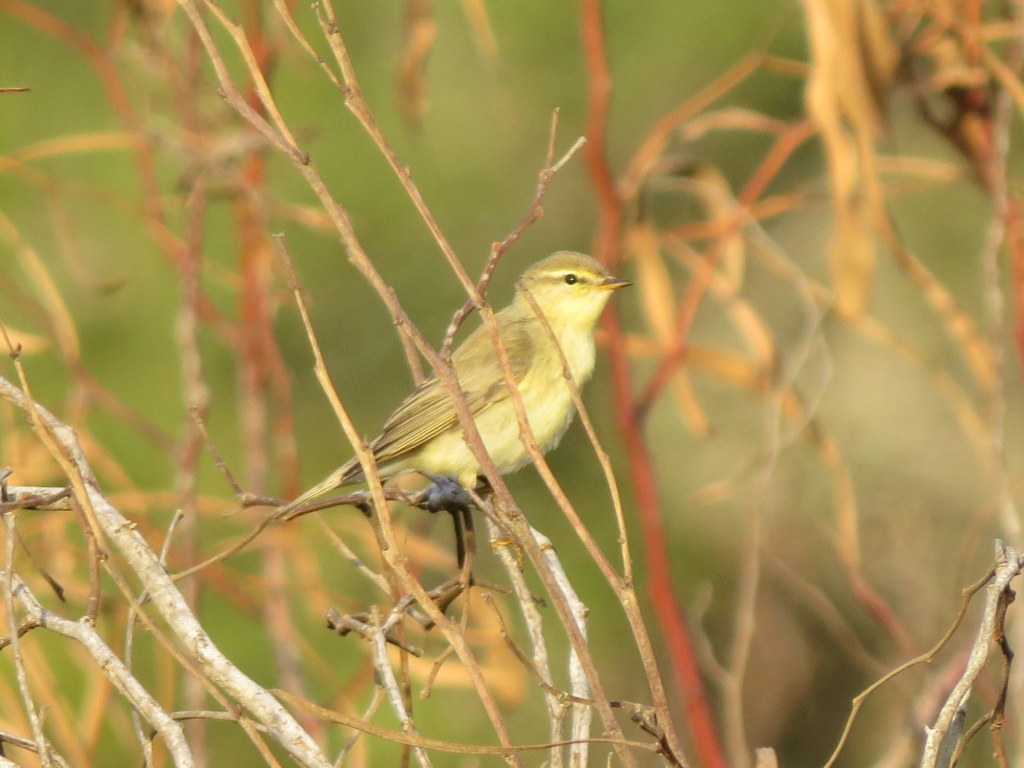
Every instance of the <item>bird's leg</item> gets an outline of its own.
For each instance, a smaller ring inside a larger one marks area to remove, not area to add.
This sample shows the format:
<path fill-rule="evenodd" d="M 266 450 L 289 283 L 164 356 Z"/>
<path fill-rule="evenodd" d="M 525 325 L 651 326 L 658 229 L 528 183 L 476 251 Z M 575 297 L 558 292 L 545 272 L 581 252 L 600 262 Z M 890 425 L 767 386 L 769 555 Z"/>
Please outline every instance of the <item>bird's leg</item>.
<path fill-rule="evenodd" d="M 493 489 L 487 477 L 483 475 L 478 475 L 477 482 L 474 492 L 481 498 L 486 500 L 490 498 L 494 493 Z"/>
<path fill-rule="evenodd" d="M 473 582 L 471 567 L 472 559 L 476 551 L 476 544 L 474 523 L 470 506 L 462 506 L 460 511 L 451 513 L 457 518 L 461 511 L 462 521 L 462 526 L 456 521 L 455 528 L 462 528 L 463 541 L 462 552 L 459 553 L 457 544 L 458 561 L 464 583 L 470 586 Z"/>
<path fill-rule="evenodd" d="M 466 543 L 465 539 L 466 519 L 472 520 L 469 515 L 463 516 L 462 508 L 453 507 L 446 510 L 451 514 L 455 536 L 457 563 L 460 570 L 462 570 L 466 562 Z"/>
<path fill-rule="evenodd" d="M 460 570 L 466 570 L 467 554 L 471 555 L 475 550 L 475 536 L 470 505 L 472 500 L 464 488 L 454 479 L 440 475 L 430 477 L 432 484 L 421 493 L 417 505 L 432 513 L 447 511 L 452 515 L 456 544 L 457 561 Z M 472 577 L 469 573 L 467 580 L 467 584 L 472 584 Z"/>

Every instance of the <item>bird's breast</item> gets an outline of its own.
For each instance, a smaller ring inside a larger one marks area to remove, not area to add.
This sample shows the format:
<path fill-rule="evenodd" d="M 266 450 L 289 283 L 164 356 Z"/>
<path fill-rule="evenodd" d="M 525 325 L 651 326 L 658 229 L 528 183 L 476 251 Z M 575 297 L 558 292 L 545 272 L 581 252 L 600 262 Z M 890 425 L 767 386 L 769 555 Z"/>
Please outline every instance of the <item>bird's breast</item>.
<path fill-rule="evenodd" d="M 592 331 L 583 331 L 573 328 L 563 330 L 558 335 L 562 352 L 569 367 L 577 387 L 582 387 L 590 378 L 594 370 L 596 353 L 595 345 Z M 562 375 L 562 368 L 559 360 L 559 375 Z M 557 351 L 552 350 L 555 354 L 557 358 Z"/>
<path fill-rule="evenodd" d="M 540 360 L 528 376 L 532 381 L 523 380 L 519 387 L 529 419 L 539 447 L 545 452 L 556 446 L 572 420 L 576 410 L 572 392 L 564 375 L 564 368 L 561 357 L 547 338 Z M 559 335 L 560 345 L 576 386 L 580 388 L 592 375 L 595 362 L 595 348 L 591 334 L 564 332 Z"/>

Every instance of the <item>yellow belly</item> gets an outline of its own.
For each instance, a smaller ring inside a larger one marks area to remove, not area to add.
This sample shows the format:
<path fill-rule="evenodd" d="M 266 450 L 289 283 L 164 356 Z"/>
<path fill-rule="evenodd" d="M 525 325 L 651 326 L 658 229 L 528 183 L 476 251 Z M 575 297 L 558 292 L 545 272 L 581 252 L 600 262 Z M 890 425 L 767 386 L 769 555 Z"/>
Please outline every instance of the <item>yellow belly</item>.
<path fill-rule="evenodd" d="M 571 422 L 576 410 L 571 391 L 564 377 L 560 360 L 556 356 L 546 365 L 537 366 L 519 383 L 519 389 L 531 428 L 539 449 L 544 453 L 555 448 Z M 502 475 L 516 471 L 531 461 L 521 438 L 512 399 L 504 398 L 487 407 L 475 416 L 475 421 L 489 455 Z M 429 442 L 413 457 L 408 460 L 407 468 L 429 475 L 444 475 L 457 478 L 463 486 L 472 486 L 481 472 L 479 463 L 462 437 L 462 429 L 458 428 L 440 435 Z M 567 355 L 577 386 L 582 386 L 592 373 L 594 362 L 593 341 L 588 339 L 562 339 L 563 350 L 572 350 Z"/>
<path fill-rule="evenodd" d="M 518 423 L 512 402 L 507 398 L 493 404 L 476 416 L 475 421 L 489 455 L 502 475 L 516 471 L 529 462 L 529 456 L 520 438 Z M 409 464 L 417 470 L 429 475 L 442 474 L 457 477 L 464 486 L 472 486 L 481 472 L 479 463 L 466 443 L 461 429 L 442 434 L 430 441 Z M 538 446 L 543 454 L 555 447 L 571 421 L 576 411 L 567 387 L 563 385 L 564 395 L 547 396 L 537 403 L 534 398 L 524 397 L 528 419 Z"/>

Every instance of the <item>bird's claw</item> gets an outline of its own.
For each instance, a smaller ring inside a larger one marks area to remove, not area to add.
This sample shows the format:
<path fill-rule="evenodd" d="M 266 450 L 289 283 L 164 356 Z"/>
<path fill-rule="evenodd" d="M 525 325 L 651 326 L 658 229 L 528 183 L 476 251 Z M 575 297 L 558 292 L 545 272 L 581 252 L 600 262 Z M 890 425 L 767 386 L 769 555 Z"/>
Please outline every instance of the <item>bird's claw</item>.
<path fill-rule="evenodd" d="M 441 511 L 463 510 L 469 507 L 472 501 L 464 488 L 455 480 L 449 477 L 441 475 L 428 476 L 432 484 L 422 491 L 419 501 L 420 505 L 428 511 L 434 513 Z"/>

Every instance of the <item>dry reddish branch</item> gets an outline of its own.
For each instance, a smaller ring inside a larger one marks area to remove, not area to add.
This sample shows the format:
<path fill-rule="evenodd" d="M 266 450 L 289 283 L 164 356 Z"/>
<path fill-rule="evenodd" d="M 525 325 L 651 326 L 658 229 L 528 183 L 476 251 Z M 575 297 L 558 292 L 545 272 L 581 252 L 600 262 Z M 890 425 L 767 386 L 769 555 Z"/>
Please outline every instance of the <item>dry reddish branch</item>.
<path fill-rule="evenodd" d="M 701 301 L 711 282 L 722 250 L 722 246 L 713 246 L 705 258 L 701 269 L 697 270 L 680 302 L 676 323 L 676 342 L 664 356 L 636 402 L 637 419 L 641 422 L 674 373 L 686 359 L 689 333 Z M 738 197 L 733 218 L 723 231 L 715 234 L 722 241 L 749 221 L 749 211 L 785 162 L 800 145 L 814 135 L 815 131 L 809 121 L 802 121 L 792 125 L 781 134 L 771 150 L 751 177 Z"/>
<path fill-rule="evenodd" d="M 690 733 L 697 747 L 700 761 L 705 768 L 725 768 L 727 764 L 719 740 L 684 618 L 674 593 L 653 465 L 633 407 L 625 339 L 616 309 L 612 304 L 605 314 L 602 326 L 608 336 L 608 349 L 611 360 L 617 422 L 627 450 L 643 535 L 649 595 L 658 621 L 667 643 L 674 670 L 685 702 Z M 581 28 L 588 79 L 588 104 L 585 157 L 598 200 L 600 216 L 594 251 L 594 256 L 613 269 L 619 260 L 622 216 L 621 203 L 606 154 L 605 137 L 610 84 L 599 0 L 580 0 Z M 673 752 L 680 757 L 682 752 L 668 716 L 668 700 L 659 677 L 651 682 L 653 699 Z"/>
<path fill-rule="evenodd" d="M 1024 378 L 1024 220 L 1022 220 L 1022 199 L 1014 196 L 1010 201 L 1007 211 L 1007 233 L 1006 237 L 1011 269 L 1012 283 L 1011 295 L 1013 300 L 1013 337 L 1018 353 L 1018 363 L 1021 367 L 1021 373 Z"/>

